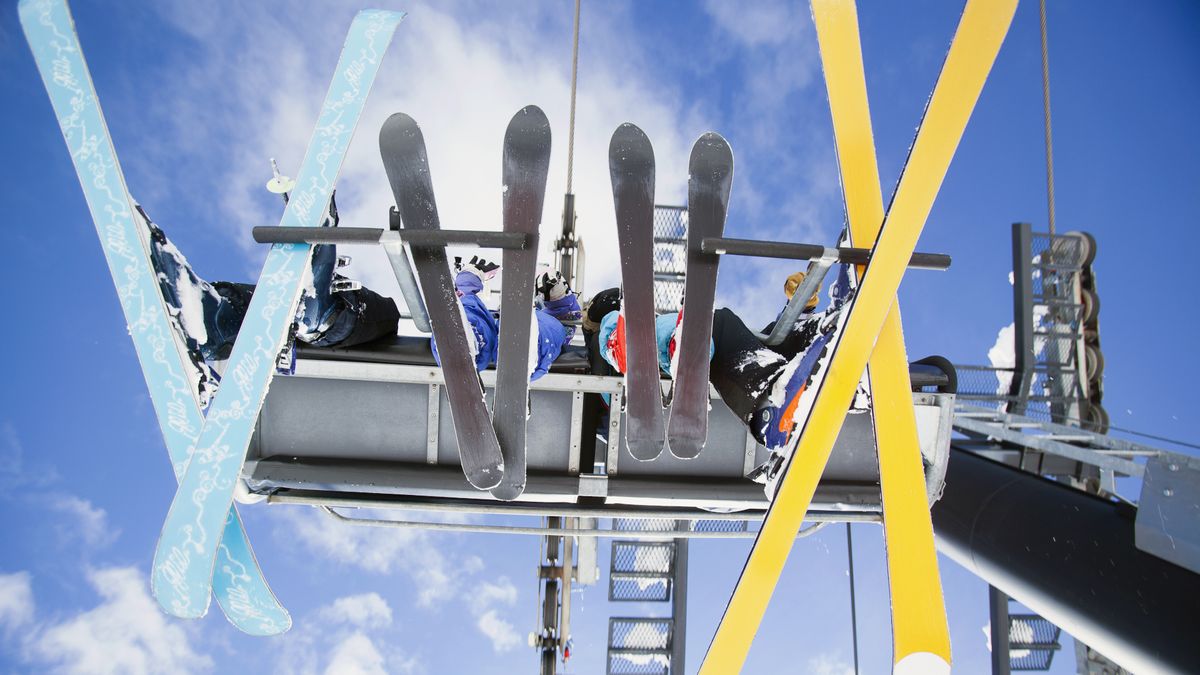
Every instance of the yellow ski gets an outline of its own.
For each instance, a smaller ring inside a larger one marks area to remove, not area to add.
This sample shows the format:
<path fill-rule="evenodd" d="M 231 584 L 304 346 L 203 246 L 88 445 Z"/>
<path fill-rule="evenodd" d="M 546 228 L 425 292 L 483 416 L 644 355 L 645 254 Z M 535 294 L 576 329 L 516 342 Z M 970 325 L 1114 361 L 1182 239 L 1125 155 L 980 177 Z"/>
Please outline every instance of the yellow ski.
<path fill-rule="evenodd" d="M 872 411 L 879 462 L 892 617 L 894 672 L 913 670 L 924 673 L 950 672 L 951 648 L 921 459 L 898 302 L 892 303 L 867 369 L 874 405 Z M 873 138 L 855 3 L 851 0 L 811 0 L 829 99 L 851 243 L 860 246 L 874 241 L 885 216 Z"/>
<path fill-rule="evenodd" d="M 901 279 L 968 120 L 1015 12 L 1016 0 L 969 0 L 924 116 L 891 205 L 874 245 L 871 260 L 850 307 L 843 334 L 831 358 L 827 374 L 816 390 L 813 407 L 798 436 L 789 467 L 784 475 L 700 670 L 703 675 L 739 673 L 812 498 L 860 379 L 895 297 Z"/>

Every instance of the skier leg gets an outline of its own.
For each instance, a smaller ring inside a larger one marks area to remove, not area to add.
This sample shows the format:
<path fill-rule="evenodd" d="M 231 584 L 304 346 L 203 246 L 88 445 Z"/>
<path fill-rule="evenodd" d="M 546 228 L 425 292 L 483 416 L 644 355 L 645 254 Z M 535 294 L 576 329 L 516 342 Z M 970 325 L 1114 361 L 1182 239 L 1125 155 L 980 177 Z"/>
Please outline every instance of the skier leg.
<path fill-rule="evenodd" d="M 297 315 L 298 323 L 297 338 L 313 344 L 320 342 L 335 319 L 339 309 L 343 308 L 334 295 L 335 272 L 338 267 L 336 245 L 314 245 L 310 266 L 306 273 L 306 283 L 301 298 Z M 330 197 L 322 227 L 337 227 L 339 220 L 334 194 Z"/>
<path fill-rule="evenodd" d="M 474 256 L 468 263 L 456 258 L 455 292 L 464 330 L 469 331 L 467 342 L 477 371 L 482 371 L 495 361 L 498 349 L 499 324 L 478 294 L 483 290 L 485 281 L 494 276 L 499 266 Z M 436 362 L 441 365 L 436 334 L 430 344 Z"/>
<path fill-rule="evenodd" d="M 787 364 L 787 359 L 765 346 L 734 312 L 725 307 L 714 312 L 713 325 L 713 355 L 710 365 L 710 380 L 728 407 L 744 422 L 749 423 L 760 400 L 780 371 Z"/>

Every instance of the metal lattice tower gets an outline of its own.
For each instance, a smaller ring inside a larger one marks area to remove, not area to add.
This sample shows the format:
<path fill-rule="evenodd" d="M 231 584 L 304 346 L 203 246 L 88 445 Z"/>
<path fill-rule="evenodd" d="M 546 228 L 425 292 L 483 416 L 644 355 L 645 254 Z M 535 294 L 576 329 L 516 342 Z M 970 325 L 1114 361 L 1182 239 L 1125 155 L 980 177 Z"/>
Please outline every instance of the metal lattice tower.
<path fill-rule="evenodd" d="M 678 312 L 682 302 L 686 264 L 686 242 L 688 213 L 686 207 L 656 205 L 654 211 L 654 262 L 655 308 L 658 313 Z"/>

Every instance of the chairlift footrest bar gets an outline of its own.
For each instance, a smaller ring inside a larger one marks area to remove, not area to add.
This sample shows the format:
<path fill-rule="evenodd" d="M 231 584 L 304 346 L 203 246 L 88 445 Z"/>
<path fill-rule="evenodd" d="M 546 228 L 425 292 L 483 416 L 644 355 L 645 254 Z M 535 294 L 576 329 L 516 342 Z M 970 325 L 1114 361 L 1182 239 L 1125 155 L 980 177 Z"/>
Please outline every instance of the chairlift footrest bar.
<path fill-rule="evenodd" d="M 810 260 L 822 258 L 828 249 L 821 245 L 728 238 L 705 238 L 702 243 L 702 252 L 708 254 L 753 256 L 785 259 Z M 944 254 L 915 252 L 910 260 L 909 266 L 915 268 L 941 271 L 949 268 L 951 264 L 951 256 Z M 840 247 L 831 250 L 836 251 L 838 263 L 862 265 L 868 264 L 870 260 L 870 250 L 865 248 Z"/>
<path fill-rule="evenodd" d="M 355 227 L 317 228 L 265 226 L 253 227 L 253 236 L 256 243 L 362 244 L 379 243 L 390 236 L 397 236 L 401 241 L 410 245 L 424 246 L 471 245 L 482 248 L 521 250 L 529 247 L 529 237 L 522 233 L 463 230 L 443 230 L 433 231 L 401 230 L 394 235 L 388 235 L 388 230 L 381 228 Z"/>

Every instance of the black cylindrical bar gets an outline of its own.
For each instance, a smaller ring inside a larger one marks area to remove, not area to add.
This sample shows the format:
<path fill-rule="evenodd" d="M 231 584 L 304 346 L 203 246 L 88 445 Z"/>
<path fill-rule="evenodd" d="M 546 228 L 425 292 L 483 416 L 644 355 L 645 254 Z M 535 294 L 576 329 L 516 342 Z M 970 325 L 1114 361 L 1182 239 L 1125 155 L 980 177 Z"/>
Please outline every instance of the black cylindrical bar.
<path fill-rule="evenodd" d="M 1030 608 L 1123 667 L 1137 673 L 1193 672 L 1200 660 L 1200 575 L 1136 549 L 1134 542 L 1134 508 L 1105 500 L 957 449 L 949 460 L 943 496 L 931 511 L 939 549 L 973 573 Z"/>
<path fill-rule="evenodd" d="M 323 244 L 377 243 L 384 232 L 383 228 L 351 227 L 295 227 L 259 226 L 252 229 L 254 240 L 258 243 L 300 243 Z"/>
<path fill-rule="evenodd" d="M 825 252 L 825 247 L 812 244 L 764 241 L 729 238 L 705 238 L 702 242 L 701 249 L 703 253 L 712 254 L 737 255 L 802 260 L 811 260 L 821 257 Z M 951 264 L 950 255 L 915 252 L 910 260 L 909 266 L 915 268 L 941 271 L 949 268 Z M 871 249 L 844 247 L 835 248 L 838 254 L 838 262 L 842 263 L 862 265 L 869 264 Z"/>
<path fill-rule="evenodd" d="M 507 232 L 464 230 L 401 230 L 399 234 L 402 241 L 411 245 L 424 246 L 453 245 L 471 245 L 483 248 L 510 249 L 522 249 L 528 246 L 529 236 L 520 232 Z"/>
<path fill-rule="evenodd" d="M 379 242 L 385 230 L 381 228 L 351 227 L 321 228 L 261 226 L 253 228 L 253 237 L 257 243 L 362 244 Z M 521 249 L 527 247 L 529 237 L 523 233 L 465 230 L 399 230 L 399 238 L 410 245 L 427 246 L 456 245 L 474 245 L 482 248 Z"/>

